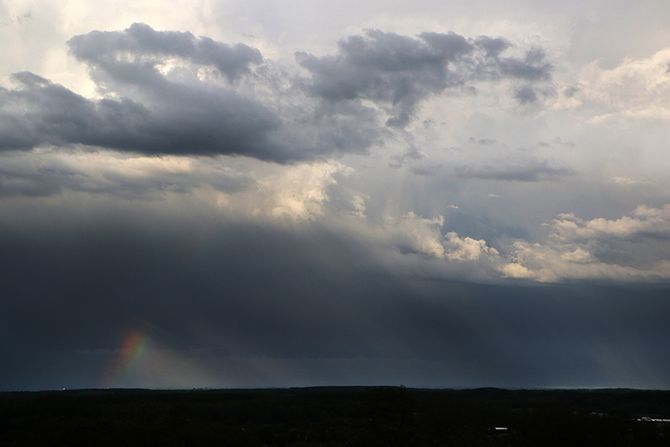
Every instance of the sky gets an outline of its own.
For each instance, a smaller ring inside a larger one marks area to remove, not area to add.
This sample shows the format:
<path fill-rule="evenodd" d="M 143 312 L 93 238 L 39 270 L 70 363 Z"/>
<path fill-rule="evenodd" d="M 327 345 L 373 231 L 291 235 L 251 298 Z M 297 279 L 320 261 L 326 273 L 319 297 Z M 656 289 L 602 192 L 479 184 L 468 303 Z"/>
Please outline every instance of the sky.
<path fill-rule="evenodd" d="M 260 387 L 330 385 L 401 385 L 423 387 L 670 387 L 670 175 L 670 4 L 665 1 L 394 0 L 384 1 L 265 0 L 85 1 L 0 0 L 0 390 L 130 387 L 169 388 Z"/>

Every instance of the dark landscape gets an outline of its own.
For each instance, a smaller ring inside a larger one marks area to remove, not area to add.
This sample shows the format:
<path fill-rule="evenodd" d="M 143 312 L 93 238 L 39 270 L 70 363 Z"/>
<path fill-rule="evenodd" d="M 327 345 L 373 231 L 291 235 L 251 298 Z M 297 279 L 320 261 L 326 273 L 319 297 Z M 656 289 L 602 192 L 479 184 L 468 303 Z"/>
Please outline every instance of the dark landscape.
<path fill-rule="evenodd" d="M 505 390 L 499 389 L 443 390 L 415 389 L 400 387 L 328 387 L 277 389 L 161 391 L 151 390 L 85 390 L 0 393 L 0 446 L 69 446 L 73 445 L 112 446 L 154 445 L 167 446 L 221 445 L 248 446 L 406 446 L 410 445 L 433 446 L 667 446 L 670 442 L 670 423 L 664 420 L 670 416 L 670 391 L 610 390 Z"/>

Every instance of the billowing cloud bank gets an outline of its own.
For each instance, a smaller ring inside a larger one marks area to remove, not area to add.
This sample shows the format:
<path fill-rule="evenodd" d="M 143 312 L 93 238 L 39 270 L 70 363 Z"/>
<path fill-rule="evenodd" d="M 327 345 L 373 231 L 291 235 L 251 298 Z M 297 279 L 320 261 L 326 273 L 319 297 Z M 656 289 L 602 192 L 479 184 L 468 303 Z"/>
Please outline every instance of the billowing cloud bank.
<path fill-rule="evenodd" d="M 13 78 L 17 88 L 0 90 L 0 150 L 18 150 L 47 145 L 67 146 L 84 145 L 152 155 L 239 155 L 280 162 L 317 158 L 342 152 L 364 152 L 372 145 L 380 141 L 386 131 L 379 119 L 388 114 L 387 124 L 394 126 L 407 125 L 420 101 L 451 88 L 463 88 L 482 81 L 494 82 L 509 78 L 532 83 L 551 79 L 551 66 L 540 49 L 531 49 L 521 58 L 500 56 L 512 45 L 504 39 L 484 37 L 471 40 L 456 34 L 423 33 L 417 38 L 375 31 L 341 41 L 338 55 L 320 57 L 298 52 L 297 61 L 310 73 L 307 78 L 285 71 L 264 59 L 259 50 L 240 43 L 230 45 L 186 32 L 157 31 L 145 24 L 136 23 L 122 32 L 94 32 L 74 37 L 67 42 L 72 55 L 88 66 L 102 99 L 88 99 L 30 72 L 15 73 Z"/>
<path fill-rule="evenodd" d="M 2 173 L 4 197 L 50 197 L 67 192 L 160 199 L 162 193 L 191 194 L 227 214 L 303 220 L 327 218 L 341 221 L 345 232 L 365 233 L 383 247 L 394 247 L 401 253 L 426 256 L 449 277 L 501 279 L 510 278 L 550 282 L 566 279 L 652 280 L 668 278 L 668 259 L 661 252 L 614 255 L 627 244 L 637 248 L 653 238 L 666 247 L 665 215 L 668 207 L 638 207 L 632 217 L 584 219 L 565 213 L 545 224 L 545 240 L 507 239 L 491 240 L 451 227 L 442 210 L 421 213 L 422 202 L 406 210 L 365 212 L 377 198 L 342 181 L 364 175 L 341 159 L 348 153 L 381 153 L 403 143 L 411 147 L 388 166 L 398 168 L 414 163 L 410 171 L 424 176 L 452 178 L 466 182 L 552 183 L 574 175 L 576 170 L 537 153 L 530 156 L 503 151 L 479 161 L 476 153 L 448 166 L 432 161 L 431 144 L 419 149 L 433 126 L 430 118 L 419 128 L 415 119 L 422 104 L 447 93 L 462 101 L 478 89 L 505 82 L 510 93 L 526 103 L 522 96 L 538 89 L 554 96 L 553 65 L 538 46 L 519 51 L 506 38 L 482 36 L 471 39 L 455 33 L 422 32 L 413 37 L 374 30 L 341 39 L 334 54 L 321 56 L 298 51 L 294 68 L 265 59 L 259 50 L 243 43 L 227 44 L 186 32 L 159 31 L 139 22 L 122 31 L 91 32 L 73 37 L 67 43 L 71 54 L 88 68 L 99 95 L 90 99 L 28 71 L 12 75 L 16 87 L 1 89 L 0 144 L 7 154 Z M 496 139 L 470 137 L 468 143 L 493 150 L 501 144 Z M 554 143 L 540 142 L 543 149 L 563 145 L 558 137 Z M 262 164 L 261 160 L 295 164 L 287 167 Z M 581 97 L 579 89 L 563 94 L 571 100 Z M 187 157 L 245 156 L 241 159 Z M 626 70 L 612 70 L 608 79 Z"/>

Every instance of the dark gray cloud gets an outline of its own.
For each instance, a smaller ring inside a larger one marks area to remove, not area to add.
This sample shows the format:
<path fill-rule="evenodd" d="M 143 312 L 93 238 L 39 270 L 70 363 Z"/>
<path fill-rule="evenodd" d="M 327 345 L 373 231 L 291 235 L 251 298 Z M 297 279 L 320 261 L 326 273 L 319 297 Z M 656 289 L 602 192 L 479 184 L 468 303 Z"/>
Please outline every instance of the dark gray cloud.
<path fill-rule="evenodd" d="M 89 66 L 94 80 L 105 99 L 89 100 L 62 86 L 29 72 L 18 73 L 13 76 L 17 89 L 0 88 L 0 150 L 24 150 L 43 145 L 67 146 L 78 145 L 93 146 L 145 154 L 208 155 L 241 155 L 281 163 L 316 158 L 339 152 L 364 152 L 383 135 L 370 108 L 353 105 L 313 105 L 307 100 L 302 104 L 292 104 L 301 92 L 283 90 L 273 85 L 274 80 L 259 74 L 249 81 L 261 90 L 267 86 L 272 93 L 267 98 L 235 85 L 263 60 L 259 51 L 242 44 L 231 46 L 185 33 L 155 31 L 146 25 L 136 24 L 123 32 L 93 32 L 72 38 L 68 43 L 74 55 Z M 199 79 L 197 71 L 204 66 L 214 67 L 226 79 L 235 83 Z M 174 59 L 189 65 L 181 71 L 165 73 L 161 71 L 161 65 Z M 262 89 L 260 83 L 268 83 Z"/>
<path fill-rule="evenodd" d="M 472 51 L 471 44 L 463 37 L 452 33 L 443 35 L 432 33 L 422 34 L 420 39 L 372 30 L 364 36 L 352 36 L 340 42 L 338 55 L 333 56 L 317 57 L 306 53 L 296 53 L 298 62 L 312 74 L 311 90 L 316 94 L 329 100 L 346 100 L 363 98 L 390 104 L 393 109 L 393 116 L 388 122 L 392 125 L 403 125 L 408 122 L 417 102 L 429 95 L 444 90 L 451 82 L 455 85 L 460 82 L 447 76 L 446 63 Z"/>
<path fill-rule="evenodd" d="M 481 36 L 476 39 L 477 45 L 483 49 L 486 53 L 486 57 L 498 58 L 502 52 L 506 50 L 511 47 L 511 43 L 505 39 L 499 37 L 495 38 L 487 36 Z"/>
<path fill-rule="evenodd" d="M 365 35 L 348 37 L 339 43 L 338 52 L 334 55 L 320 57 L 302 52 L 296 53 L 297 61 L 312 74 L 309 87 L 313 93 L 327 100 L 335 101 L 363 99 L 372 100 L 388 107 L 390 117 L 387 123 L 392 126 L 404 126 L 410 121 L 419 102 L 450 87 L 464 86 L 468 82 L 485 80 L 516 79 L 530 82 L 550 80 L 553 68 L 542 50 L 534 48 L 526 52 L 523 57 L 504 57 L 500 54 L 511 47 L 511 43 L 499 38 L 481 37 L 473 40 L 454 33 L 425 33 L 412 37 L 370 29 Z"/>
<path fill-rule="evenodd" d="M 424 386 L 669 386 L 670 368 L 663 343 L 670 335 L 665 316 L 670 311 L 666 287 L 587 285 L 546 286 L 470 284 L 409 276 L 379 262 L 365 242 L 315 225 L 301 230 L 246 223 L 216 223 L 201 219 L 178 219 L 137 222 L 115 218 L 92 219 L 66 225 L 29 222 L 19 226 L 4 224 L 0 237 L 0 268 L 3 273 L 3 293 L 0 302 L 0 350 L 4 367 L 0 369 L 0 390 L 121 385 L 156 386 L 184 373 L 163 367 L 149 378 L 142 375 L 143 362 L 118 382 L 105 382 L 110 364 L 116 363 L 123 338 L 131 329 L 149 335 L 148 355 L 169 353 L 191 367 L 209 370 L 214 378 L 204 382 L 191 376 L 178 377 L 182 386 L 251 386 L 374 383 L 391 383 Z"/>
<path fill-rule="evenodd" d="M 52 83 L 32 73 L 25 72 L 13 75 L 20 88 L 14 90 L 0 89 L 0 150 L 30 149 L 40 145 L 68 146 L 80 144 L 148 154 L 212 155 L 217 154 L 246 155 L 263 159 L 280 160 L 291 157 L 279 144 L 273 141 L 272 135 L 281 125 L 279 118 L 263 105 L 230 91 L 201 86 L 189 88 L 169 82 L 155 73 L 156 104 L 145 104 L 129 99 L 104 99 L 97 101 L 89 100 L 60 85 Z"/>
<path fill-rule="evenodd" d="M 496 58 L 497 65 L 502 76 L 529 81 L 545 81 L 550 79 L 553 67 L 546 59 L 546 53 L 541 48 L 533 48 L 528 50 L 523 58 L 515 58 L 511 57 L 505 58 Z"/>
<path fill-rule="evenodd" d="M 533 87 L 525 85 L 516 90 L 514 93 L 514 97 L 522 104 L 536 103 L 538 99 L 537 93 Z"/>
<path fill-rule="evenodd" d="M 472 178 L 489 180 L 506 181 L 534 182 L 558 179 L 573 173 L 569 168 L 559 166 L 555 166 L 548 162 L 540 161 L 530 163 L 511 165 L 464 167 L 457 168 L 457 175 L 462 178 Z"/>
<path fill-rule="evenodd" d="M 132 74 L 133 71 L 139 72 L 144 68 L 152 68 L 152 60 L 161 62 L 170 57 L 177 57 L 204 66 L 210 65 L 216 67 L 220 74 L 232 81 L 249 72 L 251 66 L 261 63 L 263 59 L 260 50 L 241 43 L 229 45 L 215 41 L 207 37 L 196 38 L 191 32 L 163 31 L 156 31 L 146 24 L 135 23 L 123 32 L 107 32 L 95 31 L 74 37 L 67 42 L 74 57 L 95 67 L 99 66 L 107 72 L 121 78 Z M 129 54 L 143 60 L 143 64 L 128 62 L 123 58 Z"/>

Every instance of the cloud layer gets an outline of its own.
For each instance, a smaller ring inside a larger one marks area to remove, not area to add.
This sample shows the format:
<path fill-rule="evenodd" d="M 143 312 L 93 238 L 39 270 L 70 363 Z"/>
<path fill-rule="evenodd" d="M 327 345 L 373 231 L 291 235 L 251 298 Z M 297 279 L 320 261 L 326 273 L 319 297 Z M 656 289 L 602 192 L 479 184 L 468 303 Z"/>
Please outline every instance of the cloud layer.
<path fill-rule="evenodd" d="M 502 38 L 467 39 L 457 34 L 423 33 L 417 38 L 371 30 L 364 36 L 352 36 L 340 42 L 338 55 L 319 57 L 304 53 L 297 53 L 297 62 L 311 74 L 307 80 L 264 59 L 260 51 L 242 43 L 230 45 L 186 32 L 156 31 L 146 24 L 136 23 L 124 31 L 104 32 L 95 31 L 69 39 L 68 46 L 73 56 L 88 68 L 102 98 L 89 99 L 28 71 L 13 75 L 17 88 L 0 90 L 0 150 L 23 150 L 45 145 L 62 146 L 82 145 L 152 155 L 239 155 L 278 162 L 312 159 L 343 152 L 366 152 L 372 145 L 380 143 L 389 131 L 379 121 L 387 114 L 390 127 L 407 125 L 421 101 L 451 88 L 463 88 L 477 82 L 510 79 L 531 82 L 550 80 L 552 67 L 541 49 L 529 49 L 523 57 L 502 56 L 512 45 Z"/>

